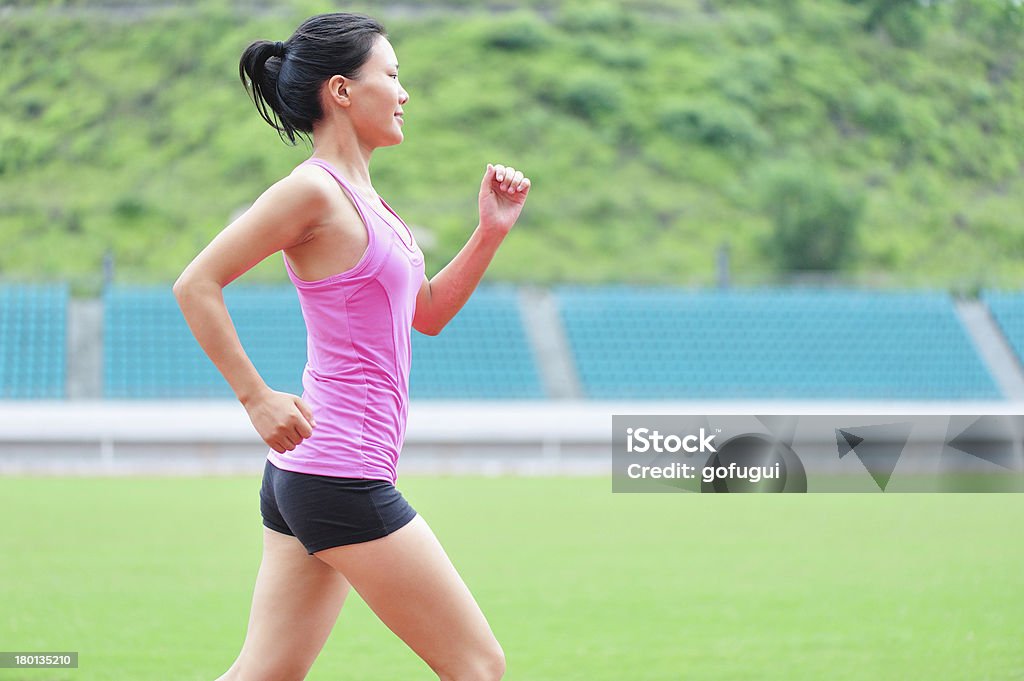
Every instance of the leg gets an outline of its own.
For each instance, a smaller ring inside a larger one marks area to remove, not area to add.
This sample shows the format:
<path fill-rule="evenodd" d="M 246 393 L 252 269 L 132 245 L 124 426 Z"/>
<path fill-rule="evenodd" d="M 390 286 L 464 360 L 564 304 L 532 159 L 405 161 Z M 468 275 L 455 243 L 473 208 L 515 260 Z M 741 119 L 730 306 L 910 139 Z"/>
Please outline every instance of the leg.
<path fill-rule="evenodd" d="M 344 575 L 378 617 L 415 652 L 445 681 L 495 681 L 503 676 L 505 668 L 504 654 L 479 607 L 433 533 L 421 516 L 417 517 L 393 533 L 377 540 L 327 549 L 314 555 Z"/>
<path fill-rule="evenodd" d="M 302 681 L 324 644 L 337 618 L 350 586 L 343 576 L 308 553 L 297 538 L 265 528 L 263 555 L 256 582 L 246 638 L 241 652 L 232 667 L 216 681 Z"/>

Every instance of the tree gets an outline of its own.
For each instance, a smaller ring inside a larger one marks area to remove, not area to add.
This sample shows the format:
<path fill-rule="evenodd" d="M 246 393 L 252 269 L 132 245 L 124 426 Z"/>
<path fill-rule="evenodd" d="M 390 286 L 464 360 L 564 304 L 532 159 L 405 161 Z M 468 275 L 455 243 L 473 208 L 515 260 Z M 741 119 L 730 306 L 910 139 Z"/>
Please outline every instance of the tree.
<path fill-rule="evenodd" d="M 781 269 L 788 271 L 833 271 L 847 267 L 855 260 L 858 241 L 858 227 L 864 204 L 863 194 L 844 189 L 837 181 L 808 166 L 790 166 L 769 174 L 763 199 L 765 208 L 772 218 L 774 225 L 770 251 Z"/>

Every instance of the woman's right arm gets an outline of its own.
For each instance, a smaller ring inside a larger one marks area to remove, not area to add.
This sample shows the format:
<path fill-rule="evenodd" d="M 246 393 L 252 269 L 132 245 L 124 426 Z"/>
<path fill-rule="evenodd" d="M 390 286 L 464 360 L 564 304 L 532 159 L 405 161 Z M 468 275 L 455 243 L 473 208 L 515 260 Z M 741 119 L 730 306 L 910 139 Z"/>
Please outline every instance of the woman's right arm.
<path fill-rule="evenodd" d="M 301 174 L 293 174 L 279 181 L 264 192 L 249 210 L 229 225 L 186 267 L 173 286 L 173 291 L 187 323 L 201 347 L 229 384 L 247 412 L 261 438 L 278 453 L 293 449 L 299 442 L 312 434 L 313 416 L 307 405 L 297 396 L 274 391 L 264 382 L 243 349 L 223 299 L 223 288 L 271 254 L 307 240 L 312 237 L 312 230 L 323 218 L 328 205 L 328 198 L 316 182 Z"/>

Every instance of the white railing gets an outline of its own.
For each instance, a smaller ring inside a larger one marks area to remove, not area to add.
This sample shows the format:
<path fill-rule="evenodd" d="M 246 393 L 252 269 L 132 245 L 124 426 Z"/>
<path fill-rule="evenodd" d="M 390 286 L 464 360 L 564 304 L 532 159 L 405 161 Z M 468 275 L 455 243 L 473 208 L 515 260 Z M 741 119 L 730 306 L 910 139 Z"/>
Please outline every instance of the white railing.
<path fill-rule="evenodd" d="M 401 471 L 484 472 L 608 472 L 610 465 L 612 414 L 768 415 L 883 415 L 1024 414 L 1024 402 L 789 402 L 761 400 L 744 402 L 658 401 L 418 401 L 411 406 Z M 267 449 L 254 431 L 243 408 L 237 402 L 220 400 L 130 401 L 0 401 L 0 473 L 72 472 L 250 472 L 259 470 Z"/>

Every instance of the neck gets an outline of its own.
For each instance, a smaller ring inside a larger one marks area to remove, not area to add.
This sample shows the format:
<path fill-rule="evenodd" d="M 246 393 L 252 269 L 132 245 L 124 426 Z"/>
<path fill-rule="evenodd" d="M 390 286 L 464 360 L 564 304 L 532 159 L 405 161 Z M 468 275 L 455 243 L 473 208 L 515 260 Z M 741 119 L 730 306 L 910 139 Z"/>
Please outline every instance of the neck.
<path fill-rule="evenodd" d="M 348 180 L 358 186 L 372 187 L 369 169 L 370 158 L 373 150 L 360 144 L 357 135 L 351 130 L 340 132 L 336 126 L 326 126 L 314 130 L 312 156 L 323 159 L 333 166 Z"/>

